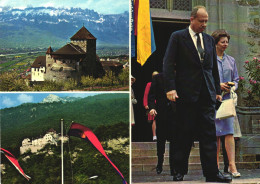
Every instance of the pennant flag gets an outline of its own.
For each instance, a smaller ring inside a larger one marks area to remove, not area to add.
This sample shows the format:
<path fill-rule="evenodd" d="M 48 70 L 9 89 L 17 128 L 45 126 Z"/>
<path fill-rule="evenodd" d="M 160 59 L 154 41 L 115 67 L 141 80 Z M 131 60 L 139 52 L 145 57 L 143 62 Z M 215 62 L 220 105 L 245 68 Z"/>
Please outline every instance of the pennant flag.
<path fill-rule="evenodd" d="M 105 152 L 100 142 L 93 132 L 88 128 L 78 123 L 72 123 L 69 130 L 68 134 L 69 136 L 73 136 L 81 138 L 87 140 L 89 140 L 98 151 L 107 159 L 117 172 L 119 174 L 123 181 L 123 184 L 127 184 L 126 180 L 125 180 L 123 175 L 122 174 L 119 170 L 108 157 Z"/>
<path fill-rule="evenodd" d="M 1 152 L 4 153 L 4 154 L 8 160 L 12 163 L 21 174 L 29 181 L 29 179 L 31 179 L 30 177 L 25 174 L 23 170 L 20 166 L 17 159 L 8 151 L 2 148 L 1 147 Z"/>
<path fill-rule="evenodd" d="M 152 53 L 156 50 L 154 35 L 151 17 L 150 6 L 150 1 L 148 0 L 135 0 L 134 9 L 135 9 L 134 14 L 135 12 L 135 23 L 136 27 L 135 28 L 135 32 L 137 36 L 137 62 L 141 64 L 141 66 L 143 66 Z"/>

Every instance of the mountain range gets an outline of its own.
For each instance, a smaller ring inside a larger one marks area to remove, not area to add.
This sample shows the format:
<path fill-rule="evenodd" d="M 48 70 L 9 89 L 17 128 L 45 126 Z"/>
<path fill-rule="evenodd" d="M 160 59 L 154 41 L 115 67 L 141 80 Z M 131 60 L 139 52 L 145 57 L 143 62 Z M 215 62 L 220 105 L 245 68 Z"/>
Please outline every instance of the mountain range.
<path fill-rule="evenodd" d="M 50 45 L 55 48 L 58 48 L 66 44 L 73 35 L 84 25 L 97 39 L 97 47 L 116 45 L 119 46 L 128 46 L 129 40 L 129 12 L 125 12 L 120 14 L 116 14 L 106 15 L 95 12 L 94 10 L 77 8 L 71 8 L 37 7 L 33 8 L 17 9 L 9 7 L 0 7 L 0 48 L 48 48 Z"/>
<path fill-rule="evenodd" d="M 54 96 L 50 96 L 44 99 L 45 103 L 25 103 L 20 106 L 2 109 L 0 110 L 1 120 L 1 143 L 3 147 L 17 147 L 24 138 L 30 138 L 45 134 L 48 129 L 52 128 L 59 132 L 60 132 L 60 119 L 64 119 L 64 133 L 66 133 L 72 121 L 83 124 L 92 129 L 94 129 L 101 125 L 109 125 L 122 122 L 127 123 L 129 122 L 129 94 L 118 94 L 102 94 L 75 99 L 69 102 L 67 98 L 59 99 Z M 62 102 L 66 99 L 66 103 Z"/>
<path fill-rule="evenodd" d="M 51 94 L 49 95 L 45 98 L 43 100 L 41 103 L 48 103 L 61 102 L 63 103 L 72 102 L 76 100 L 80 100 L 82 98 L 78 97 L 68 97 L 62 98 L 56 95 Z"/>

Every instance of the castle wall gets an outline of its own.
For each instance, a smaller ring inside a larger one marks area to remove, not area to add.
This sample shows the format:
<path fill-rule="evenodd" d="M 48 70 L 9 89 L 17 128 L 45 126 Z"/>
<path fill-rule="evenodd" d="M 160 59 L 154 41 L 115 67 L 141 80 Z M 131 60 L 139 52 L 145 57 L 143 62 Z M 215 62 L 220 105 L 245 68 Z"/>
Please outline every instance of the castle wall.
<path fill-rule="evenodd" d="M 88 53 L 93 54 L 95 57 L 96 55 L 96 40 L 92 39 L 94 40 L 88 40 L 87 49 Z"/>
<path fill-rule="evenodd" d="M 86 52 L 87 52 L 87 47 L 88 43 L 87 45 L 87 40 L 71 40 L 71 43 L 75 45 L 79 45 L 77 46 L 81 47 L 82 50 Z"/>
<path fill-rule="evenodd" d="M 39 150 L 43 148 L 45 145 L 40 145 L 36 146 L 32 145 L 27 145 L 29 146 L 24 146 L 20 147 L 20 154 L 24 154 L 26 151 L 31 150 L 31 153 L 35 153 Z"/>
<path fill-rule="evenodd" d="M 47 72 L 44 78 L 44 80 L 58 81 L 62 81 L 72 78 L 77 78 L 77 72 L 75 71 L 63 71 L 65 70 L 59 71 L 54 71 L 50 70 L 50 72 L 49 70 L 47 75 Z"/>
<path fill-rule="evenodd" d="M 44 76 L 46 69 L 45 71 L 45 67 L 41 67 L 39 68 L 31 68 L 31 80 L 34 81 L 44 81 Z"/>
<path fill-rule="evenodd" d="M 87 54 L 86 59 L 85 57 L 82 63 L 81 62 L 82 68 L 82 75 L 88 75 L 96 77 L 98 76 L 97 70 L 96 53 L 96 40 L 88 40 L 87 49 Z"/>
<path fill-rule="evenodd" d="M 49 62 L 48 63 L 46 73 L 44 76 L 44 80 L 59 81 L 63 81 L 71 78 L 75 79 L 78 79 L 79 74 L 78 72 L 79 68 L 76 60 L 64 59 L 58 59 L 50 58 Z M 46 62 L 47 64 L 47 59 Z"/>

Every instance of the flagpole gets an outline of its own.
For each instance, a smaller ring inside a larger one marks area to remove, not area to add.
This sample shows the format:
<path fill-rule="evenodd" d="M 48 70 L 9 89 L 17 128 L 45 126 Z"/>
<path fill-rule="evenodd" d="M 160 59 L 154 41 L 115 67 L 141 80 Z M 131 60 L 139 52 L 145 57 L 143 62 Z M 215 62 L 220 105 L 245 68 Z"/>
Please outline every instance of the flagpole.
<path fill-rule="evenodd" d="M 62 166 L 61 170 L 62 178 L 62 182 L 60 183 L 64 184 L 64 169 L 63 154 L 63 119 L 61 119 L 61 163 L 62 161 L 61 166 Z"/>

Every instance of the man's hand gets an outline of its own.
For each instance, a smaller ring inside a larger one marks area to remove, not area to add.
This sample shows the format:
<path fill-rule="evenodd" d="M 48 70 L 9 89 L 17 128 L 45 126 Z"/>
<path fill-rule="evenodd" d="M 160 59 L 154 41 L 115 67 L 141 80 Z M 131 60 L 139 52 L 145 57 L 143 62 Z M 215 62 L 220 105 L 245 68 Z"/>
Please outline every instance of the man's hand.
<path fill-rule="evenodd" d="M 225 83 L 220 83 L 221 89 L 221 90 L 229 93 L 230 91 L 230 87 L 227 82 Z"/>
<path fill-rule="evenodd" d="M 177 98 L 179 98 L 177 94 L 177 91 L 176 90 L 172 90 L 166 93 L 167 97 L 170 101 L 174 101 L 175 102 Z"/>
<path fill-rule="evenodd" d="M 149 106 L 146 106 L 143 108 L 148 109 L 149 109 Z"/>
<path fill-rule="evenodd" d="M 222 101 L 222 96 L 220 95 L 216 95 L 216 99 L 220 101 Z"/>
<path fill-rule="evenodd" d="M 151 109 L 149 113 L 151 116 L 156 116 L 157 115 L 157 111 L 155 109 Z"/>

